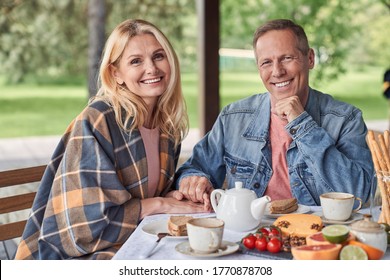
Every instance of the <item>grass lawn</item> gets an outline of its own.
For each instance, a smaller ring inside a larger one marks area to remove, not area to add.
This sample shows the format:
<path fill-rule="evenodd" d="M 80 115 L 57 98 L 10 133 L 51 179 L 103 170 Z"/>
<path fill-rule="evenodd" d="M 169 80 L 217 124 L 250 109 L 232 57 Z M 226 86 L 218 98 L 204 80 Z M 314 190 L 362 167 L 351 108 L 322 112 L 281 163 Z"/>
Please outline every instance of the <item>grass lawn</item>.
<path fill-rule="evenodd" d="M 335 98 L 354 105 L 363 111 L 363 116 L 365 120 L 369 120 L 388 119 L 388 101 L 384 97 L 382 92 L 383 86 L 383 77 L 384 69 L 378 68 L 373 68 L 369 70 L 357 72 L 350 72 L 337 81 L 330 83 L 324 90 L 332 94 Z"/>
<path fill-rule="evenodd" d="M 71 121 L 87 104 L 87 87 L 79 83 L 75 85 L 63 84 L 37 85 L 33 84 L 17 85 L 5 85 L 0 83 L 0 138 L 9 137 L 18 137 L 44 135 L 61 135 Z M 312 86 L 317 89 L 333 95 L 337 99 L 350 103 L 362 109 L 365 120 L 387 119 L 387 101 L 382 96 L 382 68 L 368 68 L 364 71 L 351 71 L 338 80 L 321 87 Z M 224 106 L 241 98 L 265 91 L 256 72 L 247 73 L 243 72 L 234 73 L 224 72 L 220 75 L 221 95 L 221 106 Z M 187 104 L 191 127 L 198 127 L 197 94 L 198 90 L 196 73 L 185 73 L 182 75 L 183 89 Z"/>
<path fill-rule="evenodd" d="M 22 86 L 6 86 L 0 87 L 0 138 L 9 137 L 17 137 L 47 135 L 59 135 L 63 133 L 70 122 L 83 108 L 87 103 L 87 94 L 85 88 L 81 86 L 74 87 L 58 86 L 31 86 L 24 85 Z"/>

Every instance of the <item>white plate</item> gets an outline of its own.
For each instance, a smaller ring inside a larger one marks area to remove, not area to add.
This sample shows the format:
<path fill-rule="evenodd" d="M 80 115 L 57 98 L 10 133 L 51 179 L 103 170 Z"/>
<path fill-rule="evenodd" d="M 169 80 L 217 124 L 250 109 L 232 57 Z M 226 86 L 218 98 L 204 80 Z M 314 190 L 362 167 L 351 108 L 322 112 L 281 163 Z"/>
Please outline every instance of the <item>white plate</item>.
<path fill-rule="evenodd" d="M 364 219 L 363 218 L 363 214 L 357 213 L 352 213 L 351 217 L 347 220 L 346 221 L 342 221 L 330 220 L 324 217 L 322 212 L 317 212 L 312 214 L 315 215 L 320 216 L 324 224 L 342 224 L 347 225 L 345 224 L 350 224 L 356 221 Z"/>
<path fill-rule="evenodd" d="M 160 233 L 167 233 L 169 232 L 168 227 L 168 220 L 156 220 L 158 221 L 154 221 L 147 224 L 142 227 L 142 230 L 146 233 L 157 237 L 157 234 Z M 167 236 L 164 238 L 171 239 L 186 239 L 189 237 L 187 236 Z"/>
<path fill-rule="evenodd" d="M 295 214 L 299 213 L 300 214 L 307 213 L 311 211 L 311 208 L 309 206 L 298 204 L 298 209 L 295 211 L 290 213 L 284 214 L 271 214 L 270 211 L 270 202 L 266 208 L 265 215 L 265 216 L 269 218 L 276 218 L 285 215 L 291 214 Z"/>
<path fill-rule="evenodd" d="M 234 253 L 235 252 L 239 249 L 239 245 L 236 243 L 231 242 L 227 241 L 222 241 L 221 247 L 217 252 L 206 254 L 197 253 L 191 249 L 188 241 L 186 241 L 176 245 L 175 250 L 183 254 L 191 256 L 205 258 L 214 257 L 218 257 Z"/>

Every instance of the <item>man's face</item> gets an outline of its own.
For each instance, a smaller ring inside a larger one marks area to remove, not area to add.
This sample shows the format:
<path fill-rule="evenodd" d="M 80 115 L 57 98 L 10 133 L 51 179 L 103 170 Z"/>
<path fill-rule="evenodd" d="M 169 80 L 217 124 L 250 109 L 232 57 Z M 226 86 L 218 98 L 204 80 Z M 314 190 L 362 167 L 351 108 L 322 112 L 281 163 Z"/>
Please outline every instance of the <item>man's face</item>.
<path fill-rule="evenodd" d="M 314 68 L 314 53 L 311 48 L 308 55 L 303 55 L 298 48 L 298 42 L 294 34 L 289 30 L 273 30 L 266 33 L 260 37 L 257 41 L 255 50 L 257 59 L 257 64 L 261 78 L 266 88 L 271 94 L 271 104 L 275 104 L 277 101 L 287 97 L 297 95 L 304 104 L 306 102 L 309 89 L 309 69 Z"/>

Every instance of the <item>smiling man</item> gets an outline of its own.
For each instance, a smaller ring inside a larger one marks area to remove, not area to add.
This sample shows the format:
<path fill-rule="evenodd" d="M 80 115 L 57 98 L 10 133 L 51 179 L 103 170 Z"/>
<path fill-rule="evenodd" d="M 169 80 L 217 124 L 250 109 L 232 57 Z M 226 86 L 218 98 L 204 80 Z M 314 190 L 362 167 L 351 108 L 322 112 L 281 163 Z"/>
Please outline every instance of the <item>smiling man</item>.
<path fill-rule="evenodd" d="M 221 188 L 225 180 L 229 188 L 234 187 L 234 182 L 241 181 L 245 187 L 256 192 L 257 196 L 269 195 L 273 200 L 295 197 L 301 205 L 320 205 L 319 194 L 335 191 L 352 193 L 364 201 L 368 201 L 373 170 L 371 155 L 365 140 L 367 129 L 363 120 L 361 111 L 353 106 L 333 99 L 330 95 L 319 92 L 309 86 L 309 71 L 314 68 L 314 51 L 309 46 L 307 37 L 302 27 L 289 20 L 281 19 L 267 22 L 258 28 L 254 35 L 253 44 L 257 66 L 262 81 L 269 92 L 255 95 L 228 105 L 221 112 L 213 128 L 194 148 L 192 157 L 177 171 L 176 186 L 182 194 L 193 201 L 209 204 L 209 193 L 215 188 Z"/>

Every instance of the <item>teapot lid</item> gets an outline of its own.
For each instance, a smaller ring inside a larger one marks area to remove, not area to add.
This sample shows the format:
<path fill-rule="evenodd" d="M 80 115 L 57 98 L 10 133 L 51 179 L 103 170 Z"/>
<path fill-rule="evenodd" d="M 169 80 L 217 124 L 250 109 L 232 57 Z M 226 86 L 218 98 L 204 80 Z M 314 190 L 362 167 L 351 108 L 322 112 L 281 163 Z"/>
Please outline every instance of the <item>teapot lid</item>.
<path fill-rule="evenodd" d="M 227 191 L 227 193 L 234 195 L 243 195 L 254 194 L 254 192 L 248 189 L 244 188 L 243 187 L 243 182 L 237 181 L 235 183 L 235 188 L 232 188 Z"/>
<path fill-rule="evenodd" d="M 360 220 L 352 224 L 351 227 L 354 230 L 363 232 L 376 233 L 383 231 L 383 229 L 380 224 L 377 223 L 371 220 L 371 216 L 372 217 L 370 214 L 365 214 L 363 220 Z"/>
<path fill-rule="evenodd" d="M 242 189 L 243 187 L 243 183 L 240 181 L 236 181 L 235 184 L 235 189 Z"/>

